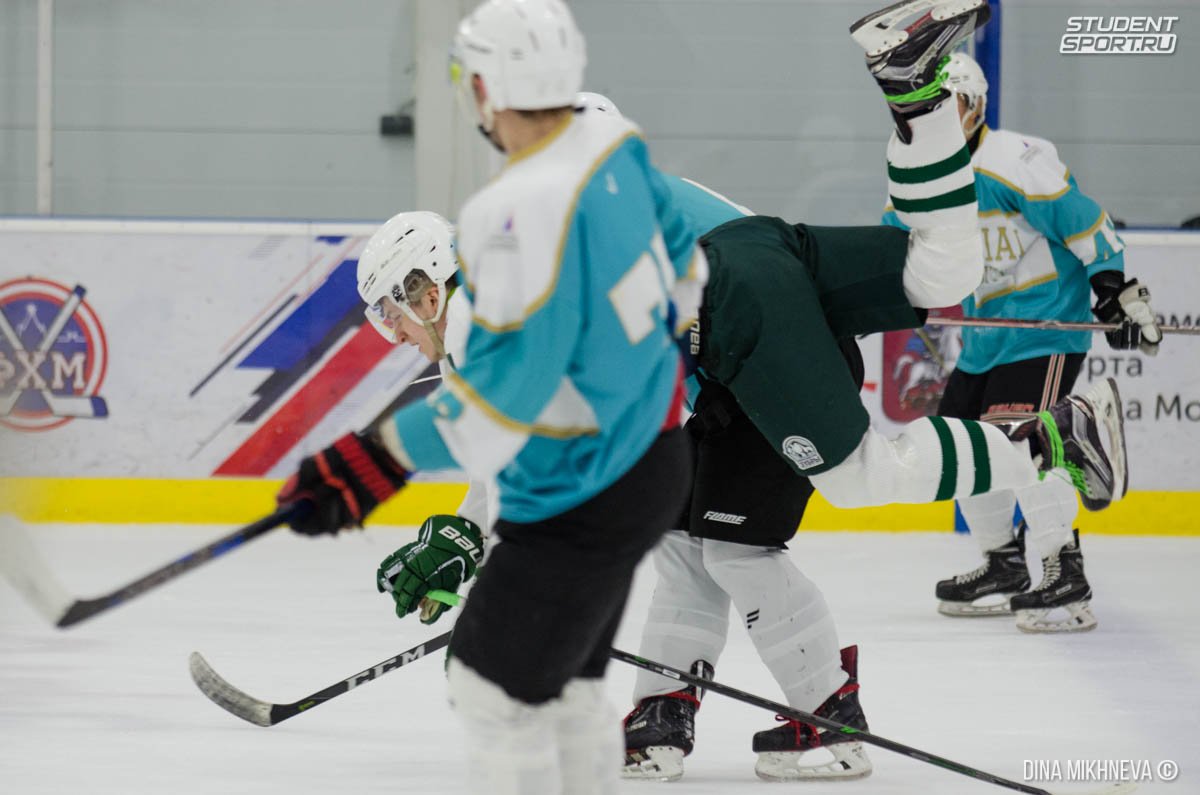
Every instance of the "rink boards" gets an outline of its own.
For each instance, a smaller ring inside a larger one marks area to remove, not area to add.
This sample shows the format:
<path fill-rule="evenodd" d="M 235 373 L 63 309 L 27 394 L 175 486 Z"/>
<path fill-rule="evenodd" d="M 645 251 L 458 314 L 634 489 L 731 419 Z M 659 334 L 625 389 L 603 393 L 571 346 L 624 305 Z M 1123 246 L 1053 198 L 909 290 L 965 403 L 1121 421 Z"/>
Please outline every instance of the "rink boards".
<path fill-rule="evenodd" d="M 414 349 L 390 347 L 365 323 L 353 283 L 358 254 L 374 226 L 365 224 L 61 221 L 10 219 L 0 225 L 0 407 L 0 505 L 32 521 L 115 522 L 243 522 L 269 511 L 275 489 L 300 459 L 348 430 L 363 427 L 399 402 L 418 399 L 437 383 L 412 384 L 430 372 Z M 1200 530 L 1200 339 L 1169 337 L 1157 358 L 1110 350 L 1098 334 L 1077 388 L 1097 378 L 1115 376 L 1125 399 L 1132 491 L 1126 502 L 1100 514 L 1081 516 L 1081 527 L 1092 532 L 1191 534 Z M 875 422 L 886 431 L 927 410 L 954 349 L 953 339 L 935 334 L 922 340 L 913 335 L 878 335 L 861 341 L 868 372 L 863 396 Z M 1197 324 L 1200 233 L 1126 231 L 1128 271 L 1152 287 L 1154 307 L 1167 322 Z M 953 526 L 950 504 L 838 511 L 815 497 L 804 526 L 822 529 L 906 530 Z M 415 524 L 430 513 L 453 511 L 463 490 L 456 473 L 435 473 L 431 481 L 415 483 L 376 516 L 384 524 Z"/>

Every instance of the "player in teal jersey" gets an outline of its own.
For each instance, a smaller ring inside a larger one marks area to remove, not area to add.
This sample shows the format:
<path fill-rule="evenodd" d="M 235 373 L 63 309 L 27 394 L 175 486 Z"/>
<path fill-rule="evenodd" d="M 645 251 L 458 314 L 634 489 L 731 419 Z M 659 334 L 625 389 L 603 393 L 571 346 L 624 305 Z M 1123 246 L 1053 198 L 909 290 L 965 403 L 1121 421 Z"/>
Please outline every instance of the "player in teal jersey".
<path fill-rule="evenodd" d="M 694 319 L 707 268 L 692 229 L 673 206 L 636 127 L 625 119 L 573 112 L 586 61 L 583 37 L 563 0 L 487 0 L 460 23 L 452 52 L 451 77 L 486 137 L 509 156 L 504 171 L 470 198 L 459 213 L 456 242 L 431 258 L 439 272 L 456 260 L 461 283 L 451 300 L 466 300 L 469 328 L 459 336 L 446 333 L 444 351 L 454 365 L 428 399 L 402 408 L 374 432 L 348 435 L 303 463 L 279 497 L 283 505 L 312 504 L 311 515 L 295 517 L 292 524 L 314 532 L 359 524 L 372 508 L 395 493 L 414 471 L 460 467 L 475 479 L 494 482 L 500 500 L 493 544 L 455 627 L 446 674 L 451 702 L 463 721 L 463 742 L 472 789 L 502 795 L 536 792 L 607 792 L 616 787 L 620 742 L 617 718 L 604 696 L 603 675 L 636 565 L 682 510 L 691 458 L 682 423 L 683 369 L 674 336 Z M 369 245 L 380 270 L 366 273 L 358 288 L 382 322 L 419 341 L 437 327 L 437 313 L 392 264 L 428 250 L 402 226 L 382 229 Z M 478 537 L 448 523 L 426 524 L 414 549 L 440 560 L 438 572 L 400 551 L 381 565 L 376 584 L 401 600 L 409 595 L 400 576 L 440 577 L 453 568 L 466 580 L 480 563 Z"/>
<path fill-rule="evenodd" d="M 975 175 L 985 259 L 984 281 L 962 304 L 966 317 L 1088 321 L 1093 313 L 1102 321 L 1122 323 L 1121 328 L 1106 335 L 1111 347 L 1154 356 L 1161 338 L 1147 288 L 1124 276 L 1124 245 L 1107 213 L 1078 186 L 1049 141 L 983 124 L 988 84 L 978 63 L 960 52 L 948 62 L 946 84 L 956 96 Z M 961 511 L 985 559 L 981 568 L 937 583 L 940 613 L 955 616 L 1017 615 L 1017 627 L 1027 631 L 1083 631 L 1096 627 L 1077 531 L 1072 529 L 1078 502 L 1069 477 L 1058 474 L 1026 488 L 973 496 L 960 501 Z M 990 328 L 964 328 L 961 351 L 937 412 L 942 416 L 1002 423 L 1019 422 L 1055 403 L 1073 387 L 1091 343 L 1090 332 Z M 1025 558 L 1026 542 L 1041 557 L 1044 573 L 1041 583 L 1032 590 Z M 1012 517 L 1018 504 L 1024 521 L 1014 539 Z M 885 223 L 904 226 L 890 207 L 884 214 Z M 1059 607 L 1067 613 L 1064 620 L 1049 617 Z"/>

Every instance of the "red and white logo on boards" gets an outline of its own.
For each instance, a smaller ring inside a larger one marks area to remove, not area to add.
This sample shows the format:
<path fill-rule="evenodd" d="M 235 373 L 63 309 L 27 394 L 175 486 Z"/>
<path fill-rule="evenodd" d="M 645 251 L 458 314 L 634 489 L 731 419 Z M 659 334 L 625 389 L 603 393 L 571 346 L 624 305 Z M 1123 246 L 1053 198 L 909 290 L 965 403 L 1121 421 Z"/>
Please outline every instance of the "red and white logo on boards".
<path fill-rule="evenodd" d="M 75 418 L 98 418 L 107 416 L 107 405 L 99 394 L 107 368 L 107 345 L 103 329 L 95 313 L 84 299 L 86 291 L 80 284 L 70 288 L 48 280 L 29 277 L 0 283 L 0 424 L 22 431 L 43 431 L 58 427 Z"/>

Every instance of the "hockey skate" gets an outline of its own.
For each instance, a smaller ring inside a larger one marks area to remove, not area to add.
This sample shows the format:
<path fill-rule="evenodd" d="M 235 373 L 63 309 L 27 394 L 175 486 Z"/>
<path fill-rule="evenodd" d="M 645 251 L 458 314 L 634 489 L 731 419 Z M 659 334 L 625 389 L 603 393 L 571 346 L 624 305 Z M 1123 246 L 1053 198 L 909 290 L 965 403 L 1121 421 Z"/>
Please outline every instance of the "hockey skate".
<path fill-rule="evenodd" d="M 695 717 L 704 691 L 689 687 L 669 694 L 642 699 L 624 720 L 626 751 L 625 765 L 622 772 L 623 778 L 665 781 L 676 781 L 683 776 L 683 758 L 692 752 L 694 745 Z M 712 679 L 714 668 L 707 661 L 699 660 L 692 665 L 691 673 L 705 679 Z"/>
<path fill-rule="evenodd" d="M 1007 615 L 1011 613 L 1009 601 L 1010 597 L 1028 590 L 1031 583 L 1026 563 L 1022 525 L 1016 538 L 1007 544 L 987 552 L 984 564 L 973 571 L 937 582 L 936 595 L 939 600 L 938 612 L 946 616 L 961 617 L 974 617 Z"/>
<path fill-rule="evenodd" d="M 927 112 L 942 102 L 951 93 L 941 85 L 945 78 L 944 63 L 957 44 L 988 21 L 991 12 L 986 0 L 904 0 L 859 19 L 850 28 L 851 36 L 865 50 L 868 69 L 881 87 L 896 120 L 899 134 L 906 144 L 911 139 L 907 119 Z"/>
<path fill-rule="evenodd" d="M 1080 632 L 1093 630 L 1098 624 L 1090 608 L 1091 590 L 1085 576 L 1077 529 L 1072 542 L 1043 559 L 1043 579 L 1034 590 L 1011 597 L 1011 609 L 1016 615 L 1017 629 L 1032 633 L 1067 632 Z M 1066 609 L 1067 618 L 1052 620 L 1047 617 L 1058 608 Z"/>
<path fill-rule="evenodd" d="M 1124 496 L 1128 485 L 1128 475 L 1122 405 L 1116 383 L 1112 378 L 1106 378 L 1082 396 L 1070 395 L 1022 426 L 1026 433 L 1019 429 L 1013 438 L 1021 438 L 1032 428 L 1041 451 L 1039 468 L 1043 473 L 1061 467 L 1067 470 L 1085 508 L 1092 511 L 1104 509 Z M 1106 451 L 1101 439 L 1101 425 L 1108 443 Z"/>
<path fill-rule="evenodd" d="M 775 728 L 755 733 L 751 747 L 758 756 L 755 771 L 759 778 L 770 781 L 808 781 L 864 778 L 872 772 L 872 765 L 861 742 L 855 741 L 852 735 L 833 732 L 781 716 L 776 718 L 785 722 Z M 861 731 L 868 731 L 868 726 L 859 701 L 857 671 L 857 645 L 841 649 L 842 667 L 849 675 L 849 681 L 814 711 L 817 715 Z M 834 759 L 822 763 L 803 765 L 806 756 L 818 748 L 826 748 Z"/>

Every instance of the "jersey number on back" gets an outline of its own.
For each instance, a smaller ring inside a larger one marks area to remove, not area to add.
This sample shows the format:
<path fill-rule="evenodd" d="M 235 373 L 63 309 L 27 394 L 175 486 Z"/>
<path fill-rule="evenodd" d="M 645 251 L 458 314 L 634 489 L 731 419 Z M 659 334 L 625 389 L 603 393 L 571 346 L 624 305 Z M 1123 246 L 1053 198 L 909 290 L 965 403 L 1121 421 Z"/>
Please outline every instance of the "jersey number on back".
<path fill-rule="evenodd" d="M 669 285 L 673 283 L 673 273 L 668 265 L 671 261 L 661 234 L 656 232 L 648 251 L 644 251 L 634 264 L 608 292 L 608 296 L 631 345 L 636 345 L 664 322 L 668 300 Z"/>

